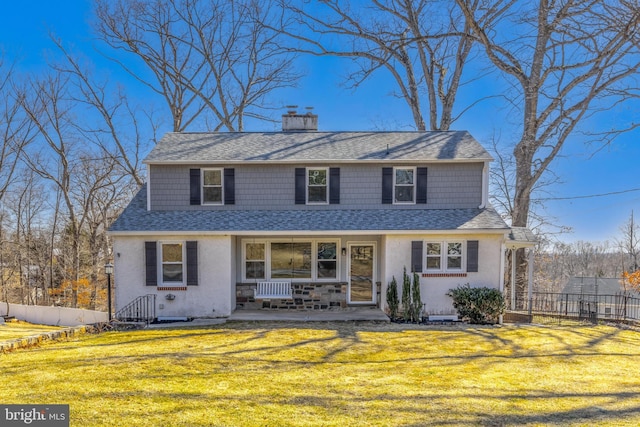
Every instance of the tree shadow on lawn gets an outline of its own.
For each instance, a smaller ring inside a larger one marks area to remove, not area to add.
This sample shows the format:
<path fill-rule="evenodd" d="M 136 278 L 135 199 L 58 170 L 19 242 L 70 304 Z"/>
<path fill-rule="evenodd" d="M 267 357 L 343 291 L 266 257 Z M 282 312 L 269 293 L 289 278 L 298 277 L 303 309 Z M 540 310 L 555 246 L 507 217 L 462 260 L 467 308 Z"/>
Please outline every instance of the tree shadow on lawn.
<path fill-rule="evenodd" d="M 308 385 L 282 395 L 246 390 L 241 393 L 225 392 L 213 393 L 193 393 L 161 391 L 143 395 L 138 392 L 112 392 L 107 395 L 89 392 L 83 397 L 90 401 L 110 400 L 121 403 L 112 414 L 124 421 L 131 417 L 140 416 L 143 410 L 152 419 L 165 420 L 176 419 L 176 414 L 191 413 L 208 420 L 201 425 L 223 421 L 222 425 L 236 414 L 242 417 L 233 420 L 238 425 L 270 425 L 274 421 L 283 422 L 283 416 L 289 425 L 386 425 L 421 426 L 427 425 L 476 426 L 564 425 L 576 423 L 619 425 L 631 419 L 640 419 L 640 403 L 635 392 L 581 393 L 550 393 L 542 391 L 532 391 L 525 394 L 505 393 L 492 395 L 471 393 L 450 394 L 436 390 L 427 390 L 421 395 L 401 395 L 382 392 L 365 397 L 354 393 L 335 392 L 329 395 L 318 393 L 309 394 Z M 543 401 L 559 401 L 564 399 L 580 400 L 569 409 L 533 410 L 526 406 L 515 407 L 509 402 L 516 401 Z M 135 406 L 129 409 L 128 402 L 135 399 Z M 169 406 L 157 402 L 173 402 Z M 599 402 L 599 406 L 593 406 L 594 401 Z"/>
<path fill-rule="evenodd" d="M 228 359 L 237 362 L 239 356 L 247 362 L 268 363 L 274 367 L 300 364 L 305 366 L 328 363 L 351 364 L 379 364 L 405 362 L 422 362 L 452 367 L 465 364 L 473 360 L 485 360 L 488 365 L 501 359 L 585 356 L 597 356 L 603 354 L 594 347 L 619 339 L 620 331 L 615 329 L 577 328 L 559 330 L 547 327 L 528 327 L 522 332 L 529 335 L 525 338 L 516 333 L 519 328 L 470 327 L 453 329 L 400 328 L 366 322 L 305 323 L 293 322 L 245 322 L 207 328 L 172 330 L 164 334 L 161 329 L 121 333 L 107 331 L 109 342 L 90 336 L 81 343 L 61 343 L 32 350 L 45 352 L 65 350 L 75 351 L 80 348 L 110 348 L 117 354 L 102 351 L 94 357 L 72 357 L 68 360 L 62 359 L 55 364 L 71 363 L 76 366 L 101 364 L 110 365 L 114 370 L 119 365 L 157 358 L 168 358 L 186 361 L 204 357 Z M 286 334 L 287 330 L 309 332 L 312 336 L 282 343 L 268 335 Z M 528 348 L 525 344 L 532 337 L 554 343 L 550 348 Z M 450 343 L 450 351 L 445 354 L 441 348 L 437 353 L 428 351 L 431 340 Z M 217 342 L 217 336 L 226 336 L 234 331 L 241 332 L 235 341 Z M 367 334 L 390 333 L 388 339 L 368 339 Z M 151 344 L 150 352 L 137 353 L 134 346 Z M 460 348 L 458 343 L 479 342 L 478 348 Z M 565 341 L 567 333 L 580 338 L 580 344 Z M 606 352 L 610 356 L 638 356 L 638 354 L 618 352 Z M 313 337 L 313 331 L 329 331 L 330 335 Z M 361 355 L 355 350 L 362 350 L 366 356 Z M 170 348 L 162 345 L 171 342 Z M 190 344 L 190 340 L 196 340 L 196 344 Z"/>

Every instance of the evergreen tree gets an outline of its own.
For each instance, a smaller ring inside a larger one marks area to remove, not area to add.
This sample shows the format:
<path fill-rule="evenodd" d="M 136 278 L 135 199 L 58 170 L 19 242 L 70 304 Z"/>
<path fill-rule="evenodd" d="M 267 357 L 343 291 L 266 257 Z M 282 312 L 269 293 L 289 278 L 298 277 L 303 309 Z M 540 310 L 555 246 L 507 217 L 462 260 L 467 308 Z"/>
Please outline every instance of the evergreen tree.
<path fill-rule="evenodd" d="M 386 295 L 387 303 L 389 310 L 389 315 L 392 321 L 397 317 L 399 302 L 398 295 L 397 282 L 394 275 L 392 280 L 387 289 Z"/>

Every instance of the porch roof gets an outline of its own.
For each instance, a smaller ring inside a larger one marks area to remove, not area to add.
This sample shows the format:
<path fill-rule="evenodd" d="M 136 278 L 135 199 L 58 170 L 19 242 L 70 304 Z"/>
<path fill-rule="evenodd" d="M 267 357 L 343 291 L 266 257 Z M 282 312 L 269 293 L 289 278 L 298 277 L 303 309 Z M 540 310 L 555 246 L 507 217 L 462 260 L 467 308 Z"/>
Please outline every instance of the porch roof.
<path fill-rule="evenodd" d="M 177 211 L 147 211 L 146 190 L 144 185 L 125 210 L 109 229 L 112 234 L 149 234 L 153 232 L 164 233 L 172 232 L 181 233 L 201 232 L 206 233 L 237 233 L 242 234 L 266 232 L 362 232 L 443 231 L 473 232 L 478 231 L 506 233 L 509 228 L 496 211 L 491 208 L 455 209 L 346 209 L 314 210 L 230 210 L 224 209 Z"/>
<path fill-rule="evenodd" d="M 506 243 L 509 248 L 523 248 L 532 247 L 536 245 L 537 239 L 531 230 L 525 227 L 511 227 L 509 234 L 507 236 Z"/>

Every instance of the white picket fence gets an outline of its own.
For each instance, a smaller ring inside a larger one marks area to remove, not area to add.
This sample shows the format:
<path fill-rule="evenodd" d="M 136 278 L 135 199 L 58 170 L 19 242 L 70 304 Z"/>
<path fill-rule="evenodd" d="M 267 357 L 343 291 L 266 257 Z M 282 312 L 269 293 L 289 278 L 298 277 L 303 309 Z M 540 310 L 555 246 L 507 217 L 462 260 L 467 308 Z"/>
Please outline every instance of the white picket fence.
<path fill-rule="evenodd" d="M 9 303 L 0 301 L 0 316 L 8 315 L 30 323 L 57 326 L 76 326 L 104 322 L 108 322 L 108 313 L 104 312 L 81 309 L 42 306 L 24 305 Z"/>

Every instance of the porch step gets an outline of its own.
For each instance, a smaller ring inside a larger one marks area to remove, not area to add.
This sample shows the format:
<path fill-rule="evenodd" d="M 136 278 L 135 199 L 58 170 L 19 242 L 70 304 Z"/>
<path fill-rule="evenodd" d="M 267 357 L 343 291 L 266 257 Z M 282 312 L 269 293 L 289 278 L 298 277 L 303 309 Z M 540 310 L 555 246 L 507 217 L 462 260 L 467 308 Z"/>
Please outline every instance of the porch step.
<path fill-rule="evenodd" d="M 4 316 L 0 316 L 2 318 L 2 322 L 1 320 L 0 323 L 6 322 L 10 322 L 15 321 L 15 317 L 14 316 L 2 315 Z"/>

